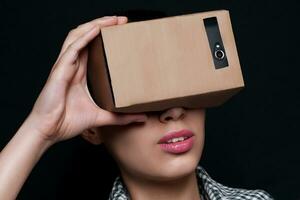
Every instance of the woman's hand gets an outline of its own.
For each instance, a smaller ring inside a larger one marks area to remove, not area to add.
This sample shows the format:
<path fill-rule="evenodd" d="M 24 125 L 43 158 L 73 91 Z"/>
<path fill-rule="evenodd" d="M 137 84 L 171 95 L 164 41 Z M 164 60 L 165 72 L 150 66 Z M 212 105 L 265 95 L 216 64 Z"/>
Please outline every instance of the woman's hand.
<path fill-rule="evenodd" d="M 98 107 L 94 102 L 91 97 L 88 90 L 86 76 L 88 52 L 86 47 L 89 42 L 99 34 L 101 26 L 102 27 L 127 23 L 127 17 L 103 17 L 81 25 L 74 30 L 70 31 L 62 47 L 60 54 L 51 71 L 47 81 L 36 101 L 30 114 L 26 120 L 27 125 L 36 130 L 44 140 L 49 140 L 54 143 L 71 138 L 79 134 L 84 130 L 92 127 L 108 125 L 124 125 L 136 121 L 145 121 L 148 117 L 143 114 L 119 114 L 107 111 Z"/>
<path fill-rule="evenodd" d="M 105 18 L 100 18 L 79 26 L 68 34 L 57 60 L 52 69 L 45 85 L 37 99 L 29 115 L 13 137 L 0 153 L 0 200 L 16 199 L 21 188 L 32 169 L 46 150 L 56 142 L 68 139 L 79 134 L 84 130 L 95 126 L 112 125 L 125 125 L 138 119 L 145 120 L 146 115 L 130 114 L 120 114 L 114 113 L 101 109 L 95 104 L 90 96 L 87 88 L 86 77 L 87 60 L 88 52 L 86 46 L 99 32 L 101 27 L 127 23 L 127 17 L 107 17 Z"/>

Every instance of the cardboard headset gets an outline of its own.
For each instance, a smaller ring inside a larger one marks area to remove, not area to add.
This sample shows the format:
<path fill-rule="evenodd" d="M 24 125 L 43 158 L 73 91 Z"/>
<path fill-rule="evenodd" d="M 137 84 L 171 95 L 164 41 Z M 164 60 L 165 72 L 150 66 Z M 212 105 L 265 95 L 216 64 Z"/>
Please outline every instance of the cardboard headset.
<path fill-rule="evenodd" d="M 98 106 L 108 111 L 124 113 L 133 113 L 164 110 L 173 107 L 200 108 L 212 107 L 221 105 L 244 87 L 243 79 L 228 10 L 213 11 L 135 22 L 101 28 L 101 32 L 89 45 L 89 53 L 87 74 L 89 90 L 93 99 Z"/>

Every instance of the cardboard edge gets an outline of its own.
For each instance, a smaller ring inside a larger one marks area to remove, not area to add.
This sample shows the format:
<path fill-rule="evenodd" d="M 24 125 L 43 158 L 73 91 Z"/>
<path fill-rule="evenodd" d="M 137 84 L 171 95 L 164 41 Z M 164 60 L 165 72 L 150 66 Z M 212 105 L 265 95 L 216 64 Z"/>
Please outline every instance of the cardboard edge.
<path fill-rule="evenodd" d="M 100 107 L 104 109 L 111 110 L 114 108 L 114 98 L 111 85 L 110 76 L 107 65 L 106 56 L 104 51 L 102 35 L 100 31 L 99 36 L 97 36 L 89 43 L 88 47 L 89 55 L 88 53 L 87 74 L 87 86 L 92 98 L 98 107 Z M 94 74 L 91 73 L 94 72 Z"/>
<path fill-rule="evenodd" d="M 220 91 L 214 92 L 210 92 L 200 95 L 194 95 L 186 96 L 178 98 L 174 98 L 157 101 L 140 104 L 138 104 L 132 105 L 127 107 L 115 108 L 112 110 L 113 112 L 126 113 L 138 113 L 143 112 L 163 110 L 168 109 L 172 107 L 183 107 L 192 109 L 201 108 L 207 108 L 220 106 L 229 100 L 235 95 L 245 88 L 244 85 L 242 85 L 235 88 L 227 89 Z M 190 106 L 193 105 L 189 102 L 193 102 L 195 103 L 192 104 L 196 106 Z M 214 101 L 210 100 L 214 98 Z M 195 102 L 199 102 L 198 104 L 196 103 Z M 201 106 L 198 105 L 203 105 Z"/>

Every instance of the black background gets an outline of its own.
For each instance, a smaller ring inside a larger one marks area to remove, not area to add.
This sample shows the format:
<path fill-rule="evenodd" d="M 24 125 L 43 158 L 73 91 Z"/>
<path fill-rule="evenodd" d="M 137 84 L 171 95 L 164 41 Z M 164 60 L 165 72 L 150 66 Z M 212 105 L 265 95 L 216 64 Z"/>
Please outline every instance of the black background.
<path fill-rule="evenodd" d="M 206 125 L 206 143 L 201 163 L 215 180 L 232 187 L 257 188 L 265 189 L 277 199 L 300 199 L 299 182 L 300 156 L 299 117 L 299 60 L 299 6 L 296 1 L 263 1 L 259 0 L 227 1 L 172 1 L 168 0 L 158 1 L 99 1 L 94 0 L 84 1 L 23 1 L 17 2 L 1 0 L 1 40 L 0 68 L 1 80 L 1 122 L 0 145 L 1 149 L 7 144 L 29 113 L 37 97 L 45 82 L 68 31 L 80 24 L 102 16 L 130 9 L 147 9 L 164 11 L 168 16 L 218 9 L 229 9 L 246 86 L 243 91 L 222 106 L 208 110 Z M 118 171 L 112 160 L 103 147 L 90 145 L 79 137 L 59 143 L 49 149 L 31 173 L 20 193 L 18 199 L 107 199 L 114 179 Z"/>

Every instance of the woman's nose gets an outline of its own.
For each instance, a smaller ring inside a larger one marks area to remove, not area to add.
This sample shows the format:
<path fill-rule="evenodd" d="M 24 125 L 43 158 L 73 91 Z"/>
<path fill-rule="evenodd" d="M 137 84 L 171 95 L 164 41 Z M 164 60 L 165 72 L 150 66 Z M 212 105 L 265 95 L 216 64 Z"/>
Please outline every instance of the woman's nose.
<path fill-rule="evenodd" d="M 166 123 L 164 122 L 168 122 L 170 120 L 177 120 L 181 119 L 185 117 L 186 111 L 184 108 L 180 107 L 175 107 L 171 108 L 161 113 L 161 115 L 159 117 L 160 121 Z"/>

